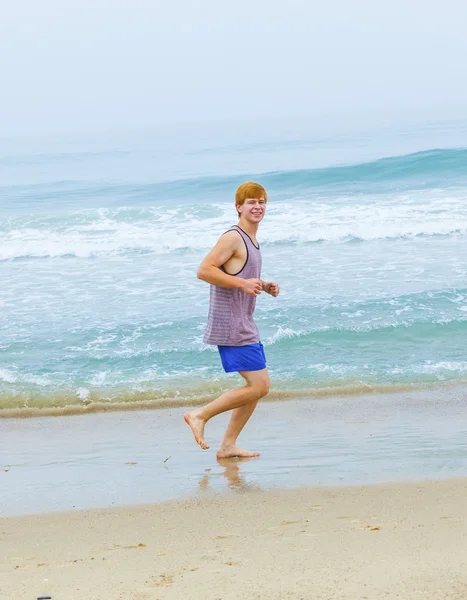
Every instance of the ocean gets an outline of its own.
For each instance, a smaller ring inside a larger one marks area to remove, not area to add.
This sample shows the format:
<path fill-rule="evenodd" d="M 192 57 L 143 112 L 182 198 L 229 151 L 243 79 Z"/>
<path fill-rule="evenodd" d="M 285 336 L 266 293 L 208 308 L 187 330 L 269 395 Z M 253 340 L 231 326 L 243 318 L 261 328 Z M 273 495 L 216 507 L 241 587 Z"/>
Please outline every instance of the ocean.
<path fill-rule="evenodd" d="M 232 128 L 219 134 L 200 132 L 195 135 L 143 133 L 75 140 L 0 141 L 0 416 L 42 415 L 51 407 L 58 414 L 88 407 L 98 410 L 126 408 L 139 402 L 151 407 L 200 403 L 237 384 L 238 376 L 223 374 L 216 350 L 202 343 L 210 287 L 196 278 L 197 265 L 222 233 L 237 221 L 233 200 L 236 187 L 245 180 L 259 181 L 269 192 L 267 211 L 258 233 L 263 256 L 263 278 L 281 284 L 281 295 L 276 299 L 263 294 L 257 300 L 256 318 L 265 348 L 272 381 L 271 398 L 316 397 L 467 382 L 467 121 L 392 128 L 317 135 L 311 129 L 268 131 L 258 137 Z"/>

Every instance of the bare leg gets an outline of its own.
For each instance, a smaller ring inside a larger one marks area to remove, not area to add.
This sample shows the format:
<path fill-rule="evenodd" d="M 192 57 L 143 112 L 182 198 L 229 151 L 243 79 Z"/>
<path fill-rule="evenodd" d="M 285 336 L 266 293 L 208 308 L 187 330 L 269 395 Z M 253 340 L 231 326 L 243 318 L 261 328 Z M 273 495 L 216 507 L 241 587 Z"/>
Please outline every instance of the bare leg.
<path fill-rule="evenodd" d="M 189 412 L 184 415 L 184 419 L 191 428 L 196 441 L 204 449 L 209 448 L 204 439 L 204 427 L 208 420 L 219 414 L 229 410 L 239 409 L 245 406 L 245 411 L 233 415 L 226 432 L 230 432 L 227 440 L 232 446 L 231 442 L 236 439 L 254 410 L 259 399 L 267 394 L 269 389 L 269 377 L 267 369 L 263 369 L 259 371 L 241 371 L 240 373 L 246 381 L 246 385 L 226 392 L 202 408 Z M 239 456 L 230 452 L 229 456 Z"/>
<path fill-rule="evenodd" d="M 255 409 L 259 401 L 253 401 L 248 404 L 233 410 L 231 417 L 222 442 L 217 453 L 217 458 L 219 459 L 235 457 L 254 457 L 259 456 L 259 452 L 250 452 L 242 449 L 236 446 L 237 439 L 243 428 L 248 421 Z"/>

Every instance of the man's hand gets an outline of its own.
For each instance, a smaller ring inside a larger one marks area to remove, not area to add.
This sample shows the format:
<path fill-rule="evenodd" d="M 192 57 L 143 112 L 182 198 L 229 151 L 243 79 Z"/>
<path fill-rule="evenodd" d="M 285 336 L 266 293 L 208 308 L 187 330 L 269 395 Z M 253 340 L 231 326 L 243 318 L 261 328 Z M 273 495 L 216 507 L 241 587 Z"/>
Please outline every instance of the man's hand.
<path fill-rule="evenodd" d="M 262 282 L 260 279 L 253 278 L 249 279 L 244 279 L 241 289 L 244 292 L 251 295 L 256 296 L 260 294 L 263 288 Z"/>
<path fill-rule="evenodd" d="M 263 287 L 262 289 L 267 293 L 274 297 L 278 297 L 280 290 L 280 288 L 278 284 L 274 282 L 263 282 Z"/>

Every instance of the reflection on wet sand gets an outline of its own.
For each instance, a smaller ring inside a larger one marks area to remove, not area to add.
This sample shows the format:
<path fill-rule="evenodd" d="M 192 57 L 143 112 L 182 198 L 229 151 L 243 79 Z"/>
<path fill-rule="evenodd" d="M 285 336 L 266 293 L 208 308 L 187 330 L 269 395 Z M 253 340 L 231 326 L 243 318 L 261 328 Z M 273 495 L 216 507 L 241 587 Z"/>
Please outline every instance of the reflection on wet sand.
<path fill-rule="evenodd" d="M 240 464 L 248 462 L 258 460 L 259 457 L 235 457 L 237 458 L 217 459 L 217 463 L 221 468 L 220 474 L 227 480 L 227 484 L 229 488 L 239 492 L 258 491 L 262 489 L 257 483 L 246 482 L 244 474 L 242 474 Z M 218 472 L 213 473 L 211 469 L 206 469 L 204 475 L 199 482 L 199 487 L 202 491 L 208 489 L 210 481 L 213 476 L 217 478 Z"/>

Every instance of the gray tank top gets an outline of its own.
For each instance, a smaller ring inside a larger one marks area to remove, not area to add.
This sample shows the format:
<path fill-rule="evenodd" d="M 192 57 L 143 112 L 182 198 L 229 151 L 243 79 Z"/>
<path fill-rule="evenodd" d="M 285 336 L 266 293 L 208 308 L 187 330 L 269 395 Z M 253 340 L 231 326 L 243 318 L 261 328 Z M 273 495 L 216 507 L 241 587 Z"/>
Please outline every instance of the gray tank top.
<path fill-rule="evenodd" d="M 260 338 L 258 329 L 253 319 L 253 314 L 256 303 L 256 297 L 248 294 L 237 288 L 226 288 L 210 285 L 210 302 L 208 320 L 204 336 L 204 343 L 214 345 L 239 346 L 258 343 Z M 243 267 L 235 276 L 245 279 L 260 278 L 262 261 L 259 246 L 255 245 L 249 236 L 239 226 L 232 226 L 229 231 L 234 230 L 240 234 L 245 244 L 247 254 L 247 258 Z"/>

